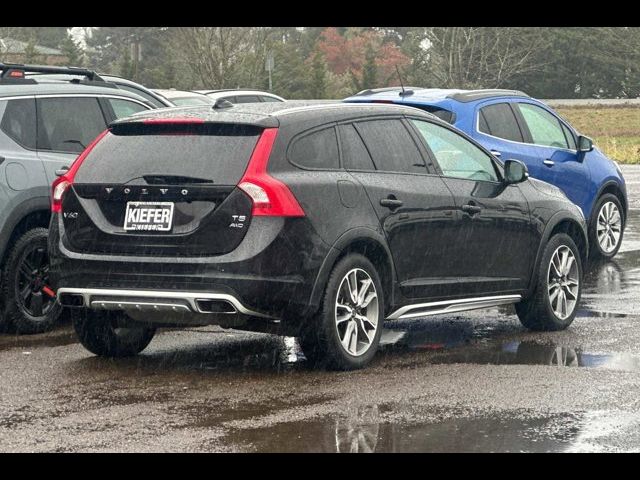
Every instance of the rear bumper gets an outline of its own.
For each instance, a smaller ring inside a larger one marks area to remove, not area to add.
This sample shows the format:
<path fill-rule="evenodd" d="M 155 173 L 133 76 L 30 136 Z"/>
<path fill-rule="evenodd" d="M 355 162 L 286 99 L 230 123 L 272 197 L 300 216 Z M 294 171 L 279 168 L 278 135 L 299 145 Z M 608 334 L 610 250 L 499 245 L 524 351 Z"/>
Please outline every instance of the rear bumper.
<path fill-rule="evenodd" d="M 271 316 L 252 310 L 244 305 L 235 295 L 218 293 L 135 290 L 96 289 L 82 288 L 60 288 L 57 293 L 58 300 L 64 307 L 80 307 L 105 310 L 122 310 L 164 312 L 186 312 L 204 314 L 231 315 L 243 315 L 251 317 L 271 318 Z"/>
<path fill-rule="evenodd" d="M 306 219 L 290 219 L 262 217 L 254 219 L 244 241 L 231 253 L 214 257 L 181 257 L 133 256 L 77 253 L 69 250 L 61 239 L 59 215 L 54 215 L 51 222 L 49 241 L 50 265 L 50 279 L 52 286 L 59 294 L 80 294 L 85 308 L 102 308 L 98 301 L 93 307 L 91 302 L 102 299 L 109 308 L 116 308 L 118 303 L 129 302 L 126 308 L 143 308 L 167 305 L 182 310 L 205 315 L 197 300 L 227 300 L 237 315 L 278 319 L 298 317 L 308 309 L 312 289 L 322 263 L 330 249 L 316 234 Z"/>

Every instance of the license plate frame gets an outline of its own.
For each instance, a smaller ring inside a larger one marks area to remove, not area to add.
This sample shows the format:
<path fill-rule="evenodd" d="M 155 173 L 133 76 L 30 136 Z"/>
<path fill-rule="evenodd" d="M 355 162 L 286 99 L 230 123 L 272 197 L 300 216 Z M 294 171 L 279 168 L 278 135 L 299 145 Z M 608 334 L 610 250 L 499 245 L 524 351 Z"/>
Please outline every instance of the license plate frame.
<path fill-rule="evenodd" d="M 125 231 L 146 232 L 170 232 L 173 226 L 174 202 L 135 201 L 129 201 L 126 205 L 123 227 Z"/>

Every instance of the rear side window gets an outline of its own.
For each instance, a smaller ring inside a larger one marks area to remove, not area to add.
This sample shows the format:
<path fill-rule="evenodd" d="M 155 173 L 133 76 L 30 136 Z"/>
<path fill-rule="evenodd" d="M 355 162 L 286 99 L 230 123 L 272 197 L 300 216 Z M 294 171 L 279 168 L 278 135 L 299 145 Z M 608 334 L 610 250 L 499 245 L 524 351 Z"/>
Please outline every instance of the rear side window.
<path fill-rule="evenodd" d="M 149 109 L 138 103 L 126 100 L 120 99 L 115 99 L 111 98 L 107 100 L 112 108 L 117 119 L 129 116 L 142 111 L 148 110 Z"/>
<path fill-rule="evenodd" d="M 81 153 L 106 127 L 106 122 L 101 109 L 96 98 L 85 98 L 61 97 L 59 98 L 48 98 L 38 99 L 38 130 L 37 139 L 38 149 L 72 153 Z"/>
<path fill-rule="evenodd" d="M 260 99 L 256 96 L 246 95 L 248 96 L 236 96 L 236 100 L 235 103 L 253 103 L 260 102 Z"/>
<path fill-rule="evenodd" d="M 513 141 L 520 142 L 524 141 L 522 134 L 518 126 L 516 118 L 509 104 L 505 103 L 500 103 L 487 106 L 480 109 L 480 118 L 479 127 L 480 131 L 497 137 Z"/>
<path fill-rule="evenodd" d="M 8 136 L 24 148 L 36 149 L 36 108 L 34 99 L 17 99 L 7 101 L 5 110 L 0 123 L 0 129 Z"/>
<path fill-rule="evenodd" d="M 375 166 L 360 136 L 353 125 L 341 125 L 339 128 L 340 134 L 341 150 L 344 168 L 348 170 L 375 170 Z"/>
<path fill-rule="evenodd" d="M 143 176 L 162 176 L 191 177 L 203 183 L 211 183 L 215 185 L 235 185 L 242 177 L 262 129 L 254 126 L 227 124 L 186 125 L 178 127 L 170 125 L 125 124 L 115 128 L 100 141 L 86 158 L 76 176 L 77 183 L 106 183 L 119 184 L 137 180 L 144 185 Z"/>
<path fill-rule="evenodd" d="M 414 142 L 408 131 L 399 119 L 390 119 L 386 120 L 377 120 L 358 122 L 356 126 L 366 145 L 378 170 L 391 172 L 414 173 L 427 173 L 426 166 L 418 148 Z"/>
<path fill-rule="evenodd" d="M 289 151 L 289 160 L 296 165 L 307 168 L 324 169 L 337 169 L 339 166 L 339 161 L 337 140 L 334 126 L 304 136 L 295 141 Z"/>

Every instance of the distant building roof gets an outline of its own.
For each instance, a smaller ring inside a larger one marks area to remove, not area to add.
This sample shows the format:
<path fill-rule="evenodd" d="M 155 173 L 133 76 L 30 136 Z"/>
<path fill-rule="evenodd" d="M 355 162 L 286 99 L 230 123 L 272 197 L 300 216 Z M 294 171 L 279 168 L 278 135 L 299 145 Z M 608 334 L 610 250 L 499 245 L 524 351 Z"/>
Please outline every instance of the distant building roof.
<path fill-rule="evenodd" d="M 5 54 L 25 54 L 28 46 L 28 42 L 26 42 L 9 38 L 0 39 L 0 53 Z M 60 50 L 39 45 L 35 45 L 35 50 L 38 55 L 57 55 L 62 56 L 63 54 Z"/>

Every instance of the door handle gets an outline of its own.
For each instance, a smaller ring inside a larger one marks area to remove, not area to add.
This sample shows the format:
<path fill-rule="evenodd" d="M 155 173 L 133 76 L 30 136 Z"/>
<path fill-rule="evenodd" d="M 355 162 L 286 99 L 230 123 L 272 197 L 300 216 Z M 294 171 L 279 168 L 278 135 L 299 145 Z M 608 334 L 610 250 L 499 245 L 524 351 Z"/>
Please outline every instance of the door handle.
<path fill-rule="evenodd" d="M 549 159 L 545 159 L 543 162 L 546 166 L 550 167 L 554 166 L 555 162 Z"/>
<path fill-rule="evenodd" d="M 403 201 L 396 198 L 392 194 L 388 197 L 380 200 L 380 205 L 384 207 L 386 207 L 392 210 L 396 209 L 402 206 L 403 205 Z"/>
<path fill-rule="evenodd" d="M 501 152 L 494 150 L 490 150 L 490 153 L 494 156 L 498 158 L 502 157 L 501 156 Z"/>
<path fill-rule="evenodd" d="M 470 215 L 474 215 L 480 213 L 482 209 L 482 208 L 476 205 L 467 204 L 462 206 L 462 210 Z"/>

